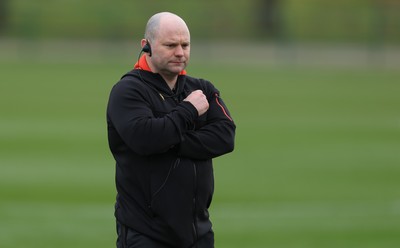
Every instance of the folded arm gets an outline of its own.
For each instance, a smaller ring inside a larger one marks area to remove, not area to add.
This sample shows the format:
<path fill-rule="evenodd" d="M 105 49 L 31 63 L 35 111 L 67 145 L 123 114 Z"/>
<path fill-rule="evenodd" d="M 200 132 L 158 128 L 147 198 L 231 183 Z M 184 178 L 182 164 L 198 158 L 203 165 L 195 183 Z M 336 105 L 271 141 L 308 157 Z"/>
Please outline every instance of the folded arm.
<path fill-rule="evenodd" d="M 161 117 L 155 117 L 150 105 L 146 102 L 146 97 L 139 91 L 125 87 L 120 85 L 116 85 L 111 92 L 109 102 L 107 113 L 109 121 L 114 129 L 116 134 L 120 137 L 127 146 L 135 152 L 141 155 L 147 155 L 165 152 L 174 146 L 180 143 L 183 138 L 183 133 L 192 127 L 194 121 L 198 114 L 196 108 L 188 102 L 182 102 L 169 113 Z"/>
<path fill-rule="evenodd" d="M 183 135 L 183 139 L 180 143 L 179 150 L 179 155 L 195 159 L 210 159 L 230 152 L 234 149 L 235 125 L 226 106 L 220 97 L 218 91 L 212 94 L 209 100 L 209 108 L 206 115 L 206 118 L 203 123 L 201 115 L 197 121 L 200 125 L 198 129 L 186 131 Z"/>

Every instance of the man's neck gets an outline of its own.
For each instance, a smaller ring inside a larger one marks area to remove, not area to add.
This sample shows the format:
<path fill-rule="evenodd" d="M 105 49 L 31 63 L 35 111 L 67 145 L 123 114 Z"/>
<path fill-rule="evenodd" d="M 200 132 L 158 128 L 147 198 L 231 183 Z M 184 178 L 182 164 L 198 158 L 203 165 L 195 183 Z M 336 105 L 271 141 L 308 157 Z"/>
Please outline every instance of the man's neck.
<path fill-rule="evenodd" d="M 164 72 L 156 70 L 152 64 L 149 60 L 149 59 L 146 55 L 146 62 L 148 66 L 153 73 L 159 73 L 165 81 L 171 90 L 173 90 L 175 87 L 177 81 L 178 75 L 176 74 L 171 74 L 167 72 Z M 184 70 L 183 72 L 185 73 Z"/>

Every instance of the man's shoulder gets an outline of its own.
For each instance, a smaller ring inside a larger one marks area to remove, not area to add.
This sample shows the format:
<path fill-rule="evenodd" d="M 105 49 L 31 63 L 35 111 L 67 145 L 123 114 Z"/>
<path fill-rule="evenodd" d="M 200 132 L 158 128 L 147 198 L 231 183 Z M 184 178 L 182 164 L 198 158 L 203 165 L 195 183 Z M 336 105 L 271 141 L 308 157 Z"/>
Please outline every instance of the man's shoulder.
<path fill-rule="evenodd" d="M 121 76 L 121 77 L 118 82 L 123 84 L 129 82 L 140 82 L 140 76 L 137 69 L 136 71 L 135 69 L 130 71 L 129 71 Z"/>
<path fill-rule="evenodd" d="M 186 75 L 186 83 L 193 86 L 197 86 L 198 87 L 204 91 L 210 91 L 214 92 L 216 89 L 212 82 L 206 79 L 200 78 L 195 77 Z"/>
<path fill-rule="evenodd" d="M 186 79 L 186 81 L 192 82 L 195 83 L 210 83 L 210 81 L 205 79 L 192 76 L 188 75 L 185 75 Z"/>
<path fill-rule="evenodd" d="M 207 88 L 211 87 L 214 88 L 213 84 L 208 80 L 203 78 L 199 78 L 191 76 L 186 75 L 186 83 L 189 84 L 198 86 L 202 88 Z"/>
<path fill-rule="evenodd" d="M 138 70 L 133 70 L 126 73 L 113 85 L 112 90 L 113 91 L 121 92 L 125 91 L 128 92 L 134 90 L 140 90 L 145 87 L 140 79 L 140 76 L 137 71 Z"/>

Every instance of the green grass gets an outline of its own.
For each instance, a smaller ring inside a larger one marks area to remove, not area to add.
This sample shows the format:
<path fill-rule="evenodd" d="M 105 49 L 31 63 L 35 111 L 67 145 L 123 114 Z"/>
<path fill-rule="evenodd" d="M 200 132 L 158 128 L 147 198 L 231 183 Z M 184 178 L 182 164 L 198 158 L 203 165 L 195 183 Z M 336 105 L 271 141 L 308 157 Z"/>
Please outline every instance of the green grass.
<path fill-rule="evenodd" d="M 264 25 L 259 24 L 259 15 L 267 11 L 260 11 L 262 1 L 255 0 L 237 1 L 233 4 L 227 0 L 213 1 L 210 9 L 211 1 L 194 1 L 176 0 L 172 2 L 158 1 L 156 5 L 152 2 L 145 2 L 116 0 L 112 2 L 105 0 L 72 1 L 68 0 L 49 1 L 45 0 L 28 1 L 24 0 L 13 0 L 3 4 L 6 27 L 2 30 L 3 34 L 15 37 L 35 39 L 46 38 L 107 39 L 111 40 L 141 38 L 148 18 L 155 13 L 162 11 L 170 11 L 178 14 L 184 18 L 191 29 L 192 36 L 198 38 L 227 39 L 232 38 L 236 39 L 253 38 L 261 39 L 266 38 L 284 39 L 288 42 L 311 42 L 354 43 L 374 44 L 379 46 L 387 44 L 400 44 L 398 4 L 381 1 L 377 2 L 360 0 L 339 0 L 332 2 L 320 0 L 307 0 L 299 1 L 293 0 L 279 1 L 279 6 L 270 8 L 279 10 L 270 17 L 281 29 L 277 37 L 270 34 L 274 32 Z"/>
<path fill-rule="evenodd" d="M 190 74 L 211 79 L 220 90 L 237 124 L 236 149 L 233 153 L 215 160 L 216 191 L 211 211 L 216 237 L 216 247 L 225 248 L 261 247 L 288 248 L 328 248 L 332 247 L 393 248 L 400 244 L 400 123 L 399 115 L 400 95 L 399 72 L 375 68 L 353 69 L 318 69 L 298 67 L 234 66 L 194 63 L 189 69 Z M 10 62 L 1 59 L 0 122 L 0 248 L 29 247 L 113 247 L 115 242 L 113 207 L 115 194 L 114 183 L 114 162 L 107 146 L 105 118 L 105 108 L 110 88 L 131 65 L 124 62 L 97 60 L 73 63 L 38 60 L 27 58 Z"/>

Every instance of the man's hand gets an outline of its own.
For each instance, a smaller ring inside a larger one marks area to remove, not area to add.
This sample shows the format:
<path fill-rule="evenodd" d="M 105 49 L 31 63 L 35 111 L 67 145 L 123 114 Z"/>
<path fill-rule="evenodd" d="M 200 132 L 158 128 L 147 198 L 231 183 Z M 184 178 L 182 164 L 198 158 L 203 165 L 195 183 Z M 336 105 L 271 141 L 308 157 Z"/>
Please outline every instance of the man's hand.
<path fill-rule="evenodd" d="M 192 92 L 183 100 L 189 102 L 197 109 L 199 116 L 203 115 L 208 109 L 209 108 L 209 104 L 206 97 L 201 90 L 196 90 Z"/>

